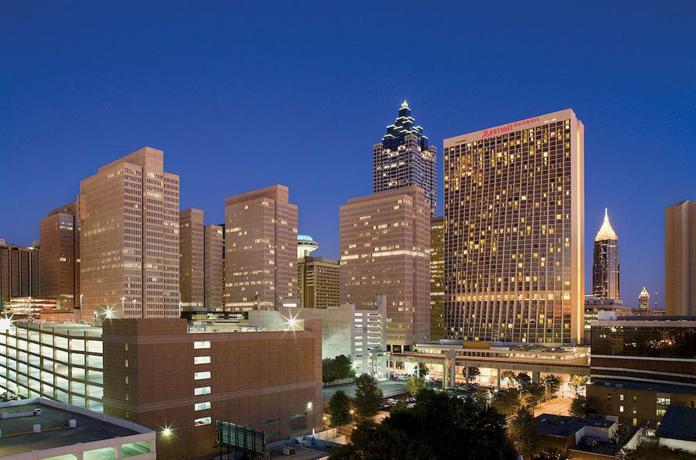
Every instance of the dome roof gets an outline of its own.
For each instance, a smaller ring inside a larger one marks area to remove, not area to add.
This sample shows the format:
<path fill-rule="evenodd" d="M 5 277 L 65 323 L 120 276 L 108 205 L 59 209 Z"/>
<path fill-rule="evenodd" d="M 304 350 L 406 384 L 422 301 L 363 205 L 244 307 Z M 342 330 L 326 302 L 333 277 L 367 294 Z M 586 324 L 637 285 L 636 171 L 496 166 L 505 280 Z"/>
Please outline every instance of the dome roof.
<path fill-rule="evenodd" d="M 607 209 L 605 207 L 605 212 L 604 219 L 603 223 L 598 232 L 595 238 L 595 241 L 614 240 L 619 240 L 611 225 L 609 220 L 608 213 Z"/>

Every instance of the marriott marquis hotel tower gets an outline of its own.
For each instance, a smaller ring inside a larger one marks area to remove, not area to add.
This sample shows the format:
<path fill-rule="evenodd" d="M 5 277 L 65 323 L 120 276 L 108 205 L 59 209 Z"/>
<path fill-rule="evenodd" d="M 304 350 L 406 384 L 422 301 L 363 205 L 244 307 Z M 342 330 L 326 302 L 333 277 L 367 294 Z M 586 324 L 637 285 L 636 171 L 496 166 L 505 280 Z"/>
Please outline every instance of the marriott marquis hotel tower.
<path fill-rule="evenodd" d="M 568 109 L 451 138 L 444 140 L 445 168 L 444 195 L 447 228 L 445 246 L 446 300 L 446 324 L 449 337 L 476 340 L 570 344 L 583 342 L 584 173 L 584 127 L 572 110 Z"/>

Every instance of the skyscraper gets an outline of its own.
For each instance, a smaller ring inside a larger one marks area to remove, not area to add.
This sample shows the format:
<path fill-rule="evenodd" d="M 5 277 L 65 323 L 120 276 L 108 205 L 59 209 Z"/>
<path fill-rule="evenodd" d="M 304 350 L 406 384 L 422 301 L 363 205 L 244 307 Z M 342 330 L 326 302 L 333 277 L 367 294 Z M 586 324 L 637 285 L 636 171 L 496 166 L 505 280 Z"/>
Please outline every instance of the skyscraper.
<path fill-rule="evenodd" d="M 225 306 L 237 310 L 263 309 L 268 310 L 277 309 L 284 305 L 297 305 L 297 235 L 298 207 L 289 202 L 289 191 L 286 186 L 274 185 L 266 188 L 237 195 L 226 199 L 225 245 Z"/>
<path fill-rule="evenodd" d="M 375 295 L 386 295 L 387 307 L 387 340 L 391 351 L 409 349 L 414 343 L 428 341 L 430 337 L 430 316 L 429 293 L 430 208 L 425 199 L 423 190 L 415 186 L 378 193 L 350 200 L 340 208 L 340 255 L 341 303 L 353 303 L 357 309 L 371 308 Z"/>
<path fill-rule="evenodd" d="M 650 296 L 645 286 L 643 286 L 642 290 L 639 295 L 638 298 L 639 306 L 639 310 L 642 312 L 648 312 L 651 310 L 650 305 Z"/>
<path fill-rule="evenodd" d="M 34 297 L 40 295 L 40 277 L 39 250 L 36 245 L 28 247 L 20 247 L 12 244 L 8 244 L 5 240 L 0 239 L 0 305 L 4 305 L 14 298 Z"/>
<path fill-rule="evenodd" d="M 444 271 L 444 250 L 445 222 L 443 217 L 433 217 L 431 220 L 431 229 L 430 276 L 430 294 L 431 316 L 431 341 L 439 340 L 445 338 L 444 311 L 445 290 Z"/>
<path fill-rule="evenodd" d="M 118 318 L 176 318 L 180 316 L 179 307 L 179 176 L 164 171 L 164 156 L 161 150 L 145 147 L 100 168 L 96 174 L 83 180 L 80 187 L 79 210 L 81 227 L 80 242 L 81 268 L 81 293 L 83 297 L 82 320 L 88 322 L 102 312 L 113 311 Z"/>
<path fill-rule="evenodd" d="M 79 308 L 80 279 L 79 230 L 80 226 L 76 203 L 71 203 L 51 211 L 40 223 L 40 243 L 42 258 L 40 265 L 40 277 L 42 281 L 41 296 L 56 300 L 59 307 L 66 309 Z"/>
<path fill-rule="evenodd" d="M 180 292 L 182 309 L 186 310 L 204 306 L 204 211 L 199 209 L 188 209 L 180 212 L 179 229 L 180 251 Z"/>
<path fill-rule="evenodd" d="M 381 142 L 373 146 L 373 191 L 376 193 L 388 190 L 397 189 L 416 185 L 423 189 L 431 210 L 431 214 L 435 216 L 437 205 L 437 164 L 436 147 L 428 144 L 428 139 L 423 133 L 422 127 L 416 125 L 407 101 L 403 101 L 398 112 L 398 116 L 394 124 L 387 126 L 387 131 Z"/>
<path fill-rule="evenodd" d="M 667 315 L 696 315 L 696 202 L 687 200 L 666 208 L 666 243 L 665 266 L 665 307 Z"/>
<path fill-rule="evenodd" d="M 602 299 L 620 299 L 620 270 L 619 247 L 618 238 L 610 223 L 607 210 L 605 209 L 604 221 L 597 234 L 594 241 L 593 264 L 593 296 Z"/>
<path fill-rule="evenodd" d="M 204 228 L 204 304 L 207 308 L 214 309 L 224 307 L 224 229 L 222 225 L 206 225 Z"/>
<path fill-rule="evenodd" d="M 307 256 L 298 261 L 298 269 L 299 303 L 301 307 L 308 308 L 317 308 L 336 307 L 340 306 L 339 287 L 339 274 L 340 270 L 338 261 L 321 257 L 315 257 Z"/>
<path fill-rule="evenodd" d="M 449 337 L 472 340 L 495 340 L 513 342 L 578 343 L 583 341 L 584 167 L 584 127 L 572 110 L 569 109 L 445 139 L 445 217 L 446 221 L 445 252 L 446 295 L 445 313 Z"/>

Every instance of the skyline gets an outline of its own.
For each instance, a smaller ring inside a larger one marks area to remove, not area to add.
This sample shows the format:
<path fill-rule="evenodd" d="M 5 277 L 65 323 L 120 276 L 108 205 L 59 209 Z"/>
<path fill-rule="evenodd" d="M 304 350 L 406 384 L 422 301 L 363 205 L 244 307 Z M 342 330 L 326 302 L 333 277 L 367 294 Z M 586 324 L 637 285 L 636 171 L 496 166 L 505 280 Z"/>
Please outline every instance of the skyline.
<path fill-rule="evenodd" d="M 598 231 L 606 207 L 621 242 L 623 299 L 633 306 L 643 285 L 664 304 L 664 209 L 684 199 L 694 199 L 696 128 L 695 96 L 696 68 L 687 59 L 695 47 L 688 41 L 696 6 L 674 3 L 657 11 L 640 4 L 622 9 L 627 3 L 605 6 L 601 18 L 578 6 L 552 7 L 556 15 L 576 18 L 569 24 L 547 25 L 544 14 L 515 23 L 515 7 L 501 20 L 509 30 L 501 37 L 483 34 L 492 22 L 480 16 L 458 34 L 452 32 L 463 12 L 421 11 L 420 22 L 433 27 L 431 34 L 415 34 L 404 49 L 393 46 L 393 28 L 378 28 L 388 17 L 395 23 L 412 21 L 405 8 L 392 11 L 385 5 L 376 6 L 368 17 L 345 11 L 325 25 L 326 5 L 309 8 L 276 5 L 280 14 L 245 24 L 234 15 L 260 17 L 260 7 L 211 5 L 205 16 L 182 8 L 169 10 L 158 22 L 149 22 L 163 11 L 153 5 L 116 7 L 83 5 L 79 8 L 47 6 L 36 13 L 20 4 L 9 6 L 0 35 L 14 45 L 4 53 L 13 72 L 0 75 L 0 102 L 0 150 L 6 170 L 16 172 L 0 183 L 6 217 L 0 225 L 0 237 L 23 246 L 38 238 L 39 222 L 47 212 L 75 199 L 81 180 L 94 174 L 100 165 L 147 145 L 164 151 L 168 170 L 182 177 L 181 208 L 204 208 L 210 225 L 224 222 L 224 198 L 277 183 L 290 187 L 290 200 L 299 206 L 299 232 L 312 235 L 320 246 L 317 255 L 338 257 L 338 211 L 342 202 L 371 192 L 371 147 L 393 121 L 402 99 L 407 99 L 417 120 L 438 150 L 438 203 L 442 203 L 442 140 L 449 137 L 571 107 L 586 126 L 585 292 L 591 289 L 591 237 Z M 525 62 L 523 50 L 537 44 L 550 48 L 543 75 L 517 71 L 512 77 L 504 71 Z M 428 59 L 413 70 L 400 68 L 413 53 Z M 613 28 L 619 15 L 635 29 Z M 561 34 L 572 39 L 548 42 L 547 37 Z M 356 20 L 368 34 L 353 33 Z M 588 33 L 581 30 L 592 19 L 594 27 Z M 560 54 L 569 48 L 576 60 Z M 470 72 L 469 62 L 477 63 L 477 72 Z M 527 26 L 544 24 L 546 32 Z M 471 17 L 481 12 L 464 10 Z M 293 27 L 300 20 L 307 27 Z"/>

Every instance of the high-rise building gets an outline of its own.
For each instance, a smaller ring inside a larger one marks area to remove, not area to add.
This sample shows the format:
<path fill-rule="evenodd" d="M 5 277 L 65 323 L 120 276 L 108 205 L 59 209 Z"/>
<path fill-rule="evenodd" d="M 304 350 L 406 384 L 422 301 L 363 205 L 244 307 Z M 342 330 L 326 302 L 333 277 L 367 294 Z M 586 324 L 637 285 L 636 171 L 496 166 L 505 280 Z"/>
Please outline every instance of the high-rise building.
<path fill-rule="evenodd" d="M 14 298 L 20 298 L 35 297 L 40 295 L 40 278 L 39 249 L 37 244 L 27 247 L 21 247 L 11 244 L 6 243 L 5 240 L 0 239 L 0 305 L 4 305 Z"/>
<path fill-rule="evenodd" d="M 584 127 L 571 109 L 560 111 L 445 139 L 445 217 L 446 221 L 445 252 L 446 296 L 445 311 L 448 334 L 451 338 L 514 342 L 532 342 L 562 344 L 581 343 L 583 339 L 584 261 Z"/>
<path fill-rule="evenodd" d="M 80 266 L 79 241 L 80 227 L 78 213 L 78 207 L 74 202 L 49 212 L 40 222 L 40 243 L 42 258 L 40 265 L 40 277 L 42 281 L 41 292 L 42 297 L 56 300 L 59 309 L 68 309 L 79 308 L 80 282 Z"/>
<path fill-rule="evenodd" d="M 430 262 L 430 294 L 431 316 L 431 340 L 439 340 L 445 338 L 444 310 L 445 290 L 444 265 L 444 248 L 445 226 L 444 217 L 433 217 L 431 220 L 431 228 L 430 239 L 431 243 Z"/>
<path fill-rule="evenodd" d="M 432 215 L 435 215 L 437 206 L 437 162 L 436 147 L 428 144 L 428 139 L 423 133 L 422 127 L 416 125 L 407 101 L 403 101 L 398 112 L 398 116 L 394 124 L 387 126 L 387 131 L 381 142 L 373 146 L 373 193 L 408 187 L 414 185 L 418 186 L 424 190 L 426 201 L 429 203 Z"/>
<path fill-rule="evenodd" d="M 696 315 L 696 202 L 687 200 L 666 208 L 666 243 L 665 266 L 665 309 L 667 315 Z"/>
<path fill-rule="evenodd" d="M 650 295 L 647 290 L 644 285 L 638 297 L 639 310 L 643 312 L 648 312 L 651 310 L 650 305 Z"/>
<path fill-rule="evenodd" d="M 289 191 L 286 186 L 274 185 L 266 188 L 226 198 L 225 245 L 225 306 L 236 310 L 277 309 L 284 305 L 297 305 L 297 237 L 298 207 L 289 202 Z"/>
<path fill-rule="evenodd" d="M 199 209 L 188 209 L 180 212 L 179 229 L 180 253 L 180 277 L 181 305 L 183 310 L 204 306 L 204 267 L 205 263 L 204 248 L 204 211 Z"/>
<path fill-rule="evenodd" d="M 387 303 L 387 340 L 391 350 L 398 351 L 408 349 L 415 343 L 428 341 L 430 337 L 430 280 L 429 262 L 430 240 L 430 208 L 420 187 L 412 186 L 406 188 L 388 191 L 350 200 L 340 208 L 340 257 L 341 303 L 354 303 L 359 310 L 372 307 L 375 295 L 385 295 Z"/>
<path fill-rule="evenodd" d="M 314 257 L 308 256 L 298 261 L 298 271 L 299 301 L 301 307 L 310 308 L 317 308 L 336 307 L 340 305 L 339 287 L 340 285 L 339 276 L 340 268 L 339 263 L 335 260 L 329 259 L 322 257 Z"/>
<path fill-rule="evenodd" d="M 298 260 L 302 260 L 302 259 L 311 255 L 311 253 L 318 249 L 318 244 L 311 236 L 299 234 L 298 237 L 297 246 Z"/>
<path fill-rule="evenodd" d="M 620 270 L 619 247 L 618 238 L 610 223 L 607 209 L 605 209 L 604 220 L 594 240 L 593 265 L 593 296 L 602 299 L 620 299 Z"/>
<path fill-rule="evenodd" d="M 164 156 L 161 150 L 145 147 L 98 169 L 97 173 L 81 182 L 79 205 L 80 222 L 81 290 L 83 297 L 82 320 L 88 322 L 103 312 L 112 312 L 118 318 L 179 318 L 179 176 L 164 171 Z"/>
<path fill-rule="evenodd" d="M 224 307 L 224 229 L 222 225 L 206 225 L 204 228 L 204 305 L 211 309 L 218 309 Z"/>

